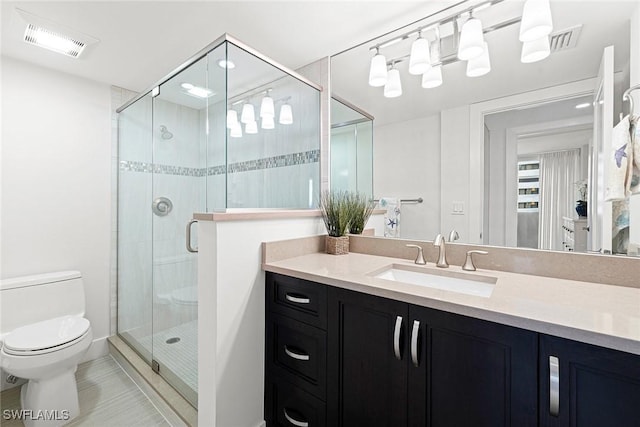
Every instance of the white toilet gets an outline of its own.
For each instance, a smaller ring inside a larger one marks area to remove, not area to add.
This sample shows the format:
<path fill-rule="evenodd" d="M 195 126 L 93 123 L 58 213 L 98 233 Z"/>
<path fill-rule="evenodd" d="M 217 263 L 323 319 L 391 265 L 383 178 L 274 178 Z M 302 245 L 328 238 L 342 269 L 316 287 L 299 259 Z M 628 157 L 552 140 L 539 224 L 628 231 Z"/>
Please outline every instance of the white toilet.
<path fill-rule="evenodd" d="M 0 338 L 2 345 L 0 352 L 0 367 L 8 373 L 29 381 L 21 388 L 21 404 L 25 427 L 58 426 L 64 425 L 79 414 L 78 396 L 75 375 L 76 368 L 92 341 L 92 333 L 89 321 L 85 317 L 85 297 L 82 276 L 78 271 L 68 271 L 0 280 Z"/>

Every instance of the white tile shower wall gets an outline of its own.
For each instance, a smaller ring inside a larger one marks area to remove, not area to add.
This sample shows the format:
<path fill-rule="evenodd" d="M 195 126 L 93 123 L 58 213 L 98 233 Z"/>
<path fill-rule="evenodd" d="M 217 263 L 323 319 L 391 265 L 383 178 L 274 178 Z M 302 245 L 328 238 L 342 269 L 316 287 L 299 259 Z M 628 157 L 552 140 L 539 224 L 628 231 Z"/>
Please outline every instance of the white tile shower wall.
<path fill-rule="evenodd" d="M 108 85 L 58 72 L 2 56 L 2 205 L 1 209 L 2 247 L 1 274 L 3 278 L 62 270 L 80 270 L 84 277 L 86 297 L 86 316 L 92 324 L 94 343 L 86 357 L 93 358 L 107 353 L 106 338 L 109 334 L 109 282 L 111 206 L 110 201 L 110 161 L 111 155 L 110 134 L 110 90 Z"/>
<path fill-rule="evenodd" d="M 440 114 L 423 118 L 378 126 L 374 126 L 373 168 L 375 172 L 373 185 L 376 197 L 423 198 L 423 204 L 407 204 L 402 207 L 400 235 L 418 239 L 432 239 L 440 230 L 440 175 L 441 171 L 440 160 Z M 412 153 L 409 157 L 402 153 Z"/>

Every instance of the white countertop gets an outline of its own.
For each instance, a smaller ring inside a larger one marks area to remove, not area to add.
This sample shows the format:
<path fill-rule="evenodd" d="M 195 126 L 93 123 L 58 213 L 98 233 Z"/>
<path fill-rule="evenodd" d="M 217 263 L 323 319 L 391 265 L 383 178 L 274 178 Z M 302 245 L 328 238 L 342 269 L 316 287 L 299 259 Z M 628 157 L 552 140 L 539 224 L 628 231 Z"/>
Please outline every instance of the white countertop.
<path fill-rule="evenodd" d="M 627 287 L 551 278 L 492 270 L 464 271 L 458 266 L 451 266 L 448 271 L 472 275 L 490 276 L 498 279 L 491 295 L 487 298 L 375 278 L 370 274 L 393 264 L 423 268 L 427 270 L 443 270 L 430 263 L 426 266 L 417 266 L 409 260 L 356 253 L 336 256 L 320 253 L 315 253 L 263 264 L 264 270 L 343 288 L 490 321 L 624 351 L 640 355 L 640 289 Z"/>

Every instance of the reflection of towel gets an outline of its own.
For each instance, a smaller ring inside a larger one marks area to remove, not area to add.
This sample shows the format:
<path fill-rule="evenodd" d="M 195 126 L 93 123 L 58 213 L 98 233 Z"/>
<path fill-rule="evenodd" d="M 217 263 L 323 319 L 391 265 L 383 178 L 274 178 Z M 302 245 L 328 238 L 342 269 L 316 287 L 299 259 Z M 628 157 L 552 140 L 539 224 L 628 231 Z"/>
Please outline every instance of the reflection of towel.
<path fill-rule="evenodd" d="M 612 149 L 609 155 L 609 167 L 605 195 L 605 201 L 623 200 L 630 195 L 630 190 L 633 172 L 633 149 L 632 145 L 630 120 L 627 115 L 613 128 L 612 143 Z"/>
<path fill-rule="evenodd" d="M 640 117 L 637 116 L 631 119 L 631 127 L 633 159 L 633 168 L 631 181 L 630 186 L 630 190 L 632 194 L 640 194 L 640 122 Z"/>
<path fill-rule="evenodd" d="M 386 210 L 384 217 L 385 224 L 384 229 L 384 237 L 400 237 L 399 229 L 400 213 L 400 200 L 395 198 L 380 198 L 380 206 Z"/>
<path fill-rule="evenodd" d="M 620 201 L 614 201 L 612 204 L 612 252 L 615 254 L 627 254 L 629 243 L 629 218 L 630 220 L 629 204 L 629 200 L 624 200 Z"/>

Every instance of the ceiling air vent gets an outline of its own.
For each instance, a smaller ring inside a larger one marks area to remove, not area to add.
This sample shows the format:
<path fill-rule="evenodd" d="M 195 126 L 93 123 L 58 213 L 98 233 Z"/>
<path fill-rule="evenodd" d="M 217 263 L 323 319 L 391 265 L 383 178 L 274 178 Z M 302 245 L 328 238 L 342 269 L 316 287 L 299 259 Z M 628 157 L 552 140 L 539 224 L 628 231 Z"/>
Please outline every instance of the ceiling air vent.
<path fill-rule="evenodd" d="M 573 27 L 572 27 L 550 34 L 550 48 L 552 53 L 555 52 L 572 48 L 576 46 L 583 25 L 578 25 Z"/>

